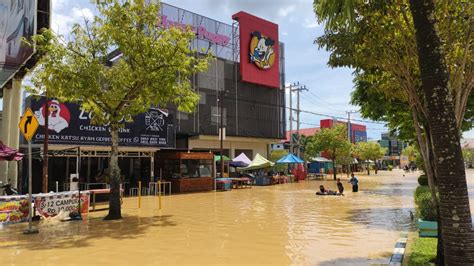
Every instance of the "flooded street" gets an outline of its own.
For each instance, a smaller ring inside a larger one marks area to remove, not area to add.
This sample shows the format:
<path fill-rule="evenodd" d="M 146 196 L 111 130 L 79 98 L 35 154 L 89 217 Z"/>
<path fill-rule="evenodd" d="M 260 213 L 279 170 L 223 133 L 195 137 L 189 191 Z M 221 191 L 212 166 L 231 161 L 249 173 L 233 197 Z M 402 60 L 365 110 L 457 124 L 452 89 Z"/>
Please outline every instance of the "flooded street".
<path fill-rule="evenodd" d="M 381 172 L 377 175 L 360 176 L 360 193 L 352 193 L 345 177 L 346 196 L 314 196 L 320 184 L 335 190 L 335 181 L 312 181 L 246 189 L 235 189 L 229 192 L 195 193 L 163 197 L 163 210 L 158 210 L 158 197 L 142 197 L 142 208 L 138 209 L 137 198 L 125 198 L 123 207 L 124 219 L 120 221 L 102 221 L 105 211 L 92 212 L 87 220 L 80 222 L 62 222 L 51 225 L 41 224 L 39 235 L 25 235 L 21 233 L 27 224 L 8 226 L 0 230 L 0 254 L 3 264 L 48 264 L 52 265 L 77 264 L 151 264 L 172 265 L 181 264 L 206 265 L 210 264 L 221 265 L 229 264 L 252 265 L 270 264 L 275 265 L 367 265 L 373 263 L 387 263 L 395 243 L 401 232 L 412 230 L 409 211 L 414 209 L 413 192 L 417 184 L 415 172 L 404 177 L 400 170 L 391 172 Z"/>

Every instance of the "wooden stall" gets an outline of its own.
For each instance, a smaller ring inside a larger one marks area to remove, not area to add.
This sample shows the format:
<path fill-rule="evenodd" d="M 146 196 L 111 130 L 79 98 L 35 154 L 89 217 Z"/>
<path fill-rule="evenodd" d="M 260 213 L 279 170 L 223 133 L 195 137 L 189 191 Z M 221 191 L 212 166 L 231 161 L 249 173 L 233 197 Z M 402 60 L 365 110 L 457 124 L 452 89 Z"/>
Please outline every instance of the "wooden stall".
<path fill-rule="evenodd" d="M 209 152 L 177 151 L 161 151 L 156 153 L 155 173 L 159 173 L 161 168 L 163 179 L 171 182 L 171 188 L 173 193 L 209 191 L 214 189 L 214 154 Z"/>

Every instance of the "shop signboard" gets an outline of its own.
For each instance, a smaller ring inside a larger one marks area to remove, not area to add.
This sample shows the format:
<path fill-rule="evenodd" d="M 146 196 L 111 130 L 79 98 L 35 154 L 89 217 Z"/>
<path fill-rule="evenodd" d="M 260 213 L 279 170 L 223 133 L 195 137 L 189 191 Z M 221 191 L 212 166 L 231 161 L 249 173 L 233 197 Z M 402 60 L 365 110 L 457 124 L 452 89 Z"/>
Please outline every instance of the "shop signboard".
<path fill-rule="evenodd" d="M 240 50 L 240 68 L 242 80 L 246 82 L 258 84 L 276 88 L 280 88 L 279 52 L 278 25 L 242 11 L 233 15 L 232 18 L 239 22 Z"/>
<path fill-rule="evenodd" d="M 157 18 L 157 26 L 165 28 L 172 28 L 191 29 L 195 34 L 196 38 L 191 41 L 190 48 L 201 53 L 211 53 L 216 57 L 228 60 L 235 61 L 237 60 L 237 53 L 234 53 L 234 47 L 236 47 L 233 36 L 236 32 L 236 28 L 229 25 L 209 18 L 165 3 L 161 3 L 160 13 Z"/>
<path fill-rule="evenodd" d="M 95 114 L 86 112 L 76 103 L 63 103 L 56 100 L 49 100 L 49 106 L 50 110 L 48 120 L 49 138 L 49 144 L 68 145 L 76 145 L 111 146 L 110 126 L 106 125 L 98 125 L 92 124 L 92 119 Z M 175 132 L 173 122 L 173 116 L 166 110 L 155 108 L 151 108 L 146 112 L 135 116 L 127 122 L 124 120 L 123 128 L 120 128 L 119 135 L 120 146 L 145 147 L 168 148 L 173 148 L 175 143 Z M 32 96 L 27 99 L 27 103 L 33 111 L 40 125 L 32 140 L 32 144 L 42 144 L 44 140 L 45 109 L 46 103 L 44 97 L 36 98 Z"/>
<path fill-rule="evenodd" d="M 353 130 L 354 143 L 362 142 L 366 142 L 367 140 L 367 135 L 366 131 L 361 131 Z"/>
<path fill-rule="evenodd" d="M 27 196 L 23 195 L 16 195 L 12 196 L 0 196 L 0 224 L 9 224 L 23 222 L 27 221 L 28 215 L 28 201 Z"/>
<path fill-rule="evenodd" d="M 77 191 L 73 192 L 67 192 L 49 193 L 39 194 L 33 195 L 36 211 L 45 217 L 50 217 L 54 216 L 58 214 L 62 211 L 69 212 L 77 212 L 79 203 L 78 200 L 78 192 Z M 90 201 L 90 191 L 81 191 L 80 203 L 81 209 L 81 213 L 87 213 L 89 209 Z"/>

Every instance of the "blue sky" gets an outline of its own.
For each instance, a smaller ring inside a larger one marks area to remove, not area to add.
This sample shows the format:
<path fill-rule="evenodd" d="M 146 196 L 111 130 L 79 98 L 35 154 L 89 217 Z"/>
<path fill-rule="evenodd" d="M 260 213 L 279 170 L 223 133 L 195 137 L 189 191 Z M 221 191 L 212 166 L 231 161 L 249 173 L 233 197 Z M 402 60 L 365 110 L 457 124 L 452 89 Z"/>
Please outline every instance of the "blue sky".
<path fill-rule="evenodd" d="M 287 82 L 294 82 L 298 81 L 306 86 L 309 91 L 301 93 L 301 109 L 340 117 L 347 117 L 345 111 L 359 109 L 349 104 L 351 92 L 353 88 L 351 70 L 346 68 L 331 69 L 326 65 L 329 54 L 316 46 L 313 42 L 315 38 L 323 34 L 323 26 L 317 23 L 312 8 L 312 0 L 298 0 L 294 1 L 282 0 L 177 0 L 169 0 L 163 2 L 230 24 L 232 23 L 231 15 L 240 11 L 244 11 L 279 24 L 279 40 L 285 43 L 286 77 Z M 94 15 L 94 8 L 90 0 L 52 0 L 53 8 L 52 29 L 62 34 L 67 34 L 72 24 L 81 20 L 83 16 L 90 17 Z M 319 120 L 327 117 L 301 113 L 302 128 L 318 126 Z M 365 123 L 368 129 L 368 138 L 373 139 L 380 139 L 380 134 L 386 130 L 383 125 L 372 123 Z M 360 119 L 359 113 L 351 114 L 352 118 Z M 295 96 L 293 103 L 297 102 Z M 468 135 L 474 135 L 470 131 Z"/>

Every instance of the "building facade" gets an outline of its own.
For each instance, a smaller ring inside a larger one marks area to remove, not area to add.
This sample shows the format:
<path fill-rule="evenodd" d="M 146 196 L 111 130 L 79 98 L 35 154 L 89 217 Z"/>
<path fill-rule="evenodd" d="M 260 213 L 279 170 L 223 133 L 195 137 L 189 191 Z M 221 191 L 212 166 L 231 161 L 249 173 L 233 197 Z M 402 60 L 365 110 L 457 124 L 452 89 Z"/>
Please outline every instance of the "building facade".
<path fill-rule="evenodd" d="M 258 153 L 267 158 L 269 154 L 269 144 L 281 141 L 285 136 L 285 93 L 284 44 L 278 41 L 278 25 L 243 12 L 233 15 L 234 24 L 230 25 L 163 3 L 160 12 L 157 16 L 161 27 L 191 27 L 196 33 L 196 37 L 190 45 L 192 49 L 214 54 L 217 59 L 211 61 L 208 70 L 204 73 L 197 74 L 191 78 L 192 89 L 200 95 L 200 101 L 194 113 L 179 112 L 175 106 L 152 108 L 146 113 L 135 117 L 133 123 L 127 124 L 120 134 L 120 166 L 124 181 L 131 183 L 156 180 L 162 171 L 162 158 L 176 158 L 168 152 L 178 152 L 183 160 L 188 160 L 186 153 L 209 153 L 220 154 L 219 127 L 224 126 L 223 153 L 231 157 L 244 153 L 251 158 Z M 49 116 L 49 190 L 53 190 L 57 181 L 61 189 L 69 180 L 70 174 L 78 174 L 85 183 L 107 183 L 108 156 L 110 152 L 108 130 L 107 125 L 91 125 L 91 114 L 85 113 L 78 104 L 61 103 L 52 99 L 49 104 L 57 110 Z M 44 135 L 44 121 L 33 140 L 33 148 L 35 155 L 33 165 L 34 192 L 41 191 L 42 177 L 41 173 Z M 32 108 L 38 118 L 44 115 L 45 99 L 28 99 L 24 105 Z M 26 164 L 22 165 L 20 173 L 21 183 L 20 188 L 26 187 Z M 186 178 L 193 177 L 200 178 L 190 173 Z M 206 163 L 206 170 L 208 165 L 208 159 L 204 155 Z M 193 171 L 200 168 L 193 165 Z M 178 166 L 180 173 L 190 170 L 183 171 Z M 159 154 L 166 153 L 168 157 Z M 26 147 L 24 140 L 22 146 Z"/>
<path fill-rule="evenodd" d="M 402 154 L 403 149 L 407 147 L 407 143 L 404 142 L 397 139 L 397 137 L 392 135 L 389 133 L 382 133 L 381 138 L 378 142 L 382 148 L 386 148 L 386 153 L 382 159 L 382 165 L 390 165 L 395 166 L 402 167 L 408 163 L 408 159 L 404 156 Z"/>

